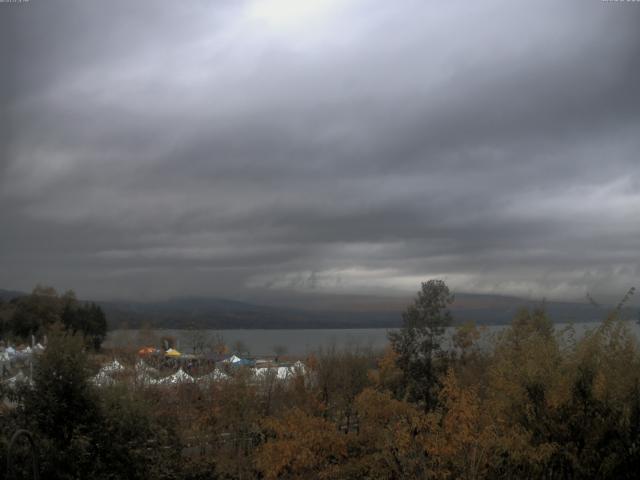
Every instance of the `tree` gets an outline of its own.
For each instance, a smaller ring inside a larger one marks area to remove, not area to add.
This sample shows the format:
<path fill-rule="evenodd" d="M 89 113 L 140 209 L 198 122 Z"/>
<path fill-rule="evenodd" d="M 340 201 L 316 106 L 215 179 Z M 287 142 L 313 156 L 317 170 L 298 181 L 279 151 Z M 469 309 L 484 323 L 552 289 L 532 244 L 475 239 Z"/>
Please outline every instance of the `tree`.
<path fill-rule="evenodd" d="M 427 475 L 427 458 L 425 448 L 425 434 L 432 426 L 427 424 L 427 417 L 413 404 L 405 401 L 394 399 L 388 391 L 381 392 L 373 389 L 367 388 L 358 395 L 355 402 L 360 424 L 360 428 L 350 451 L 349 467 L 344 468 L 352 474 L 349 478 L 399 479 L 406 478 L 432 478 Z"/>
<path fill-rule="evenodd" d="M 24 339 L 28 339 L 32 335 L 42 333 L 44 329 L 59 321 L 60 321 L 61 307 L 60 300 L 54 288 L 38 285 L 33 290 L 31 294 L 17 299 L 16 307 L 10 322 L 11 330 L 13 334 Z"/>
<path fill-rule="evenodd" d="M 395 396 L 400 398 L 403 380 L 403 373 L 399 368 L 397 363 L 398 353 L 390 346 L 386 346 L 384 354 L 378 361 L 378 369 L 371 372 L 371 374 L 376 385 L 382 390 L 387 390 Z"/>
<path fill-rule="evenodd" d="M 180 444 L 176 437 L 170 418 L 153 411 L 137 392 L 122 385 L 98 390 L 88 381 L 94 370 L 87 355 L 86 340 L 80 335 L 72 333 L 55 324 L 51 331 L 48 347 L 37 359 L 32 386 L 26 384 L 21 387 L 16 415 L 19 424 L 33 432 L 39 448 L 42 479 L 73 479 L 88 478 L 102 480 L 121 478 L 135 479 L 152 478 L 176 478 L 171 474 L 180 463 Z"/>
<path fill-rule="evenodd" d="M 4 302 L 0 299 L 0 338 L 5 338 L 7 334 L 11 333 L 11 321 L 14 315 L 15 310 L 17 301 L 13 302 Z"/>
<path fill-rule="evenodd" d="M 272 348 L 273 353 L 274 351 L 275 356 L 275 360 L 278 361 L 279 358 L 283 356 L 287 353 L 287 347 L 283 345 L 274 345 Z"/>
<path fill-rule="evenodd" d="M 468 322 L 457 327 L 452 337 L 453 345 L 463 364 L 467 357 L 472 353 L 472 349 L 476 346 L 478 341 L 481 337 L 482 331 L 476 327 L 474 322 Z"/>
<path fill-rule="evenodd" d="M 91 372 L 85 351 L 83 339 L 79 336 L 66 333 L 54 326 L 47 349 L 38 359 L 35 366 L 33 388 L 24 387 L 21 412 L 26 422 L 31 423 L 31 427 L 39 441 L 42 457 L 43 478 L 89 478 L 92 471 L 92 458 L 97 453 L 90 439 L 92 431 L 98 428 L 99 420 L 98 398 L 95 391 L 88 381 Z"/>
<path fill-rule="evenodd" d="M 431 422 L 425 444 L 429 456 L 432 471 L 439 472 L 442 477 L 464 479 L 486 478 L 486 466 L 488 462 L 489 451 L 494 442 L 491 422 L 486 419 L 487 413 L 483 411 L 480 398 L 477 394 L 476 389 L 470 386 L 466 387 L 460 384 L 452 369 L 449 369 L 443 379 L 443 384 L 439 393 L 441 408 L 429 414 Z"/>
<path fill-rule="evenodd" d="M 347 456 L 347 448 L 345 436 L 338 433 L 333 424 L 321 418 L 312 416 L 301 410 L 293 409 L 280 419 L 268 418 L 263 421 L 263 425 L 267 433 L 267 441 L 258 450 L 256 457 L 256 464 L 265 479 L 341 478 L 336 475 L 336 465 Z"/>
<path fill-rule="evenodd" d="M 221 332 L 217 332 L 212 334 L 209 340 L 209 347 L 212 352 L 219 355 L 223 355 L 229 353 L 229 349 L 225 343 L 224 338 Z"/>
<path fill-rule="evenodd" d="M 99 350 L 102 343 L 106 337 L 107 329 L 106 317 L 102 309 L 94 303 L 80 304 L 74 298 L 62 299 L 64 305 L 62 310 L 61 319 L 66 329 L 74 333 L 80 332 L 86 337 L 87 341 L 95 350 Z"/>
<path fill-rule="evenodd" d="M 241 340 L 239 339 L 234 342 L 233 346 L 233 350 L 240 355 L 249 353 L 249 349 L 245 343 Z"/>
<path fill-rule="evenodd" d="M 80 329 L 88 339 L 95 350 L 99 350 L 102 343 L 106 337 L 107 331 L 107 326 L 106 317 L 103 310 L 99 306 L 94 303 L 90 303 L 81 310 L 81 315 L 82 321 Z"/>
<path fill-rule="evenodd" d="M 251 457 L 260 437 L 259 421 L 260 415 L 260 407 L 257 392 L 257 386 L 253 380 L 253 375 L 249 368 L 240 367 L 228 381 L 221 384 L 218 393 L 218 403 L 216 427 L 218 431 L 218 441 L 215 454 L 216 468 L 226 478 L 249 478 L 252 473 Z"/>
<path fill-rule="evenodd" d="M 434 406 L 436 398 L 437 373 L 435 363 L 435 358 L 440 352 L 440 343 L 446 327 L 450 325 L 452 321 L 451 313 L 447 308 L 453 301 L 453 297 L 444 281 L 434 279 L 423 283 L 413 304 L 409 306 L 403 314 L 403 326 L 399 331 L 390 333 L 389 338 L 393 348 L 398 353 L 397 364 L 403 372 L 404 390 L 409 399 L 421 403 L 427 410 Z"/>
<path fill-rule="evenodd" d="M 27 341 L 31 335 L 44 334 L 54 323 L 61 322 L 66 330 L 72 333 L 81 333 L 92 347 L 98 351 L 106 336 L 107 330 L 106 318 L 102 309 L 94 303 L 80 303 L 77 299 L 74 292 L 70 290 L 59 296 L 54 288 L 37 285 L 31 294 L 17 299 L 8 319 L 4 316 L 12 334 Z"/>
<path fill-rule="evenodd" d="M 183 460 L 180 454 L 182 446 L 176 434 L 177 416 L 165 416 L 141 396 L 139 391 L 132 390 L 123 385 L 109 387 L 100 392 L 100 400 L 101 424 L 92 432 L 92 440 L 100 454 L 96 459 L 96 474 L 92 477 L 84 477 L 104 480 L 124 478 L 133 480 L 150 478 L 159 479 L 175 479 Z"/>

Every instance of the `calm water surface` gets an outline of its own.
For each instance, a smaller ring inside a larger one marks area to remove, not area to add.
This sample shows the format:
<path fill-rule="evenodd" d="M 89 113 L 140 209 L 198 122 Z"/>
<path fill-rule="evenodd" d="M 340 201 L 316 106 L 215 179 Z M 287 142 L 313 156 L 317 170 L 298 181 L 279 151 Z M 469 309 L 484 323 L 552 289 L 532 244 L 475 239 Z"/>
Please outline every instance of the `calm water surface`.
<path fill-rule="evenodd" d="M 393 329 L 375 329 L 310 329 L 306 330 L 294 329 L 244 330 L 168 330 L 159 329 L 151 331 L 131 330 L 115 330 L 109 333 L 104 347 L 138 347 L 151 344 L 158 344 L 160 338 L 166 335 L 176 337 L 181 351 L 188 353 L 192 351 L 195 345 L 214 345 L 217 336 L 221 336 L 226 344 L 233 349 L 237 346 L 254 355 L 271 355 L 282 348 L 289 354 L 302 356 L 319 349 L 335 347 L 339 349 L 350 348 L 369 348 L 381 350 L 388 344 L 388 332 Z M 489 345 L 492 337 L 506 326 L 486 326 L 480 344 Z M 599 322 L 573 324 L 576 339 L 582 337 L 584 333 L 598 326 Z M 640 326 L 635 322 L 627 322 L 630 328 L 640 339 Z M 448 329 L 445 347 L 450 345 L 450 339 L 453 329 Z M 555 323 L 557 330 L 569 327 L 567 323 Z"/>

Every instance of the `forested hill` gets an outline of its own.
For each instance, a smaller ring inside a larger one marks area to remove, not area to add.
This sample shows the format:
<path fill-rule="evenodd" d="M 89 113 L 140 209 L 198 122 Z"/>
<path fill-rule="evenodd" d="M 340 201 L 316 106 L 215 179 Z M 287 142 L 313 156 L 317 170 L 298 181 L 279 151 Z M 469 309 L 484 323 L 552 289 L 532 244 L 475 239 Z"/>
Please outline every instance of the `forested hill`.
<path fill-rule="evenodd" d="M 175 328 L 211 328 L 234 329 L 254 328 L 259 329 L 333 328 L 360 328 L 393 327 L 399 325 L 400 311 L 375 311 L 371 312 L 343 311 L 319 311 L 295 308 L 258 305 L 249 303 L 226 300 L 197 298 L 185 298 L 162 302 L 143 303 L 105 302 L 101 304 L 112 327 L 135 328 L 147 323 L 154 327 Z"/>
<path fill-rule="evenodd" d="M 267 329 L 288 328 L 391 328 L 400 326 L 402 312 L 410 299 L 405 304 L 383 305 L 377 308 L 363 309 L 349 308 L 348 304 L 342 304 L 335 307 L 315 308 L 268 306 L 227 300 L 200 298 L 184 298 L 167 301 L 147 303 L 125 302 L 100 302 L 112 328 L 124 327 L 135 328 L 147 323 L 154 327 L 175 328 L 262 328 Z M 538 307 L 539 303 L 511 297 L 459 294 L 452 308 L 455 323 L 474 321 L 478 324 L 508 324 L 521 307 Z M 606 313 L 606 308 L 598 309 L 588 304 L 561 302 L 546 302 L 545 307 L 553 321 L 587 322 L 601 319 Z"/>
<path fill-rule="evenodd" d="M 258 328 L 262 329 L 331 328 L 391 328 L 400 326 L 402 310 L 412 299 L 385 299 L 360 296 L 356 298 L 342 296 L 338 302 L 335 297 L 327 298 L 322 307 L 318 303 L 309 303 L 308 307 L 264 305 L 216 298 L 188 297 L 156 302 L 134 302 L 122 301 L 96 302 L 105 312 L 110 328 L 136 328 L 146 325 L 158 328 L 204 328 L 227 329 Z M 456 324 L 474 320 L 478 324 L 508 324 L 519 308 L 540 306 L 540 303 L 509 296 L 465 294 L 457 294 L 452 310 Z M 607 310 L 604 306 L 599 309 L 587 303 L 559 302 L 546 302 L 545 307 L 550 317 L 557 322 L 586 322 L 602 319 Z M 0 300 L 6 301 L 26 294 L 21 292 L 0 289 Z"/>

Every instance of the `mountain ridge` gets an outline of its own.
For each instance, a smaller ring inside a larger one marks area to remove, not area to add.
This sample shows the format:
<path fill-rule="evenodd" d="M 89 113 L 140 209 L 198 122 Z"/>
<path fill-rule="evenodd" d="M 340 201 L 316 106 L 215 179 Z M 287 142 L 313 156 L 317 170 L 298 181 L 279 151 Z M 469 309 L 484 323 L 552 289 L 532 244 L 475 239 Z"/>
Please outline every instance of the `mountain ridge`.
<path fill-rule="evenodd" d="M 183 329 L 296 329 L 329 328 L 395 328 L 401 326 L 403 309 L 413 300 L 409 297 L 389 297 L 358 295 L 330 296 L 322 297 L 318 295 L 309 304 L 309 308 L 303 308 L 299 305 L 304 299 L 290 305 L 267 305 L 232 299 L 201 296 L 176 297 L 158 301 L 95 301 L 105 312 L 110 329 L 135 328 L 145 327 Z M 544 305 L 552 321 L 581 323 L 602 319 L 608 310 L 604 307 L 596 308 L 591 304 L 566 301 L 541 302 L 512 296 L 458 293 L 450 309 L 456 324 L 472 321 L 480 325 L 508 324 L 519 309 Z M 0 289 L 0 299 L 7 300 L 14 297 L 27 295 L 22 292 Z"/>

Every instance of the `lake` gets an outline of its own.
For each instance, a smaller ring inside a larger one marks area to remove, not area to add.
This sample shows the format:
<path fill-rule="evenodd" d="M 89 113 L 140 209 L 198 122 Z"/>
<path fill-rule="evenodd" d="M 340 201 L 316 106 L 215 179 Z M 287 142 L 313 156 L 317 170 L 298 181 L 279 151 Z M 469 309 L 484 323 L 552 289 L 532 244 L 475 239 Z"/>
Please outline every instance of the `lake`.
<path fill-rule="evenodd" d="M 381 351 L 388 343 L 387 334 L 391 329 L 372 328 L 372 329 L 288 329 L 196 330 L 172 330 L 160 329 L 151 331 L 133 330 L 114 330 L 110 332 L 104 344 L 104 348 L 119 347 L 140 347 L 144 345 L 157 345 L 161 336 L 172 336 L 178 340 L 178 350 L 188 353 L 192 352 L 194 345 L 213 345 L 217 335 L 221 335 L 225 343 L 232 349 L 240 342 L 244 350 L 254 355 L 273 355 L 277 347 L 282 347 L 290 355 L 303 356 L 321 348 L 325 349 L 334 346 L 339 349 L 350 348 L 370 348 Z M 502 325 L 486 326 L 480 344 L 489 345 L 491 337 L 506 327 Z M 572 323 L 577 338 L 581 337 L 585 332 L 598 326 L 601 322 Z M 627 326 L 640 338 L 640 325 L 634 321 L 629 321 Z M 450 338 L 454 329 L 448 329 L 445 341 L 445 347 L 450 346 Z M 572 324 L 566 323 L 555 323 L 556 329 L 560 330 Z"/>

